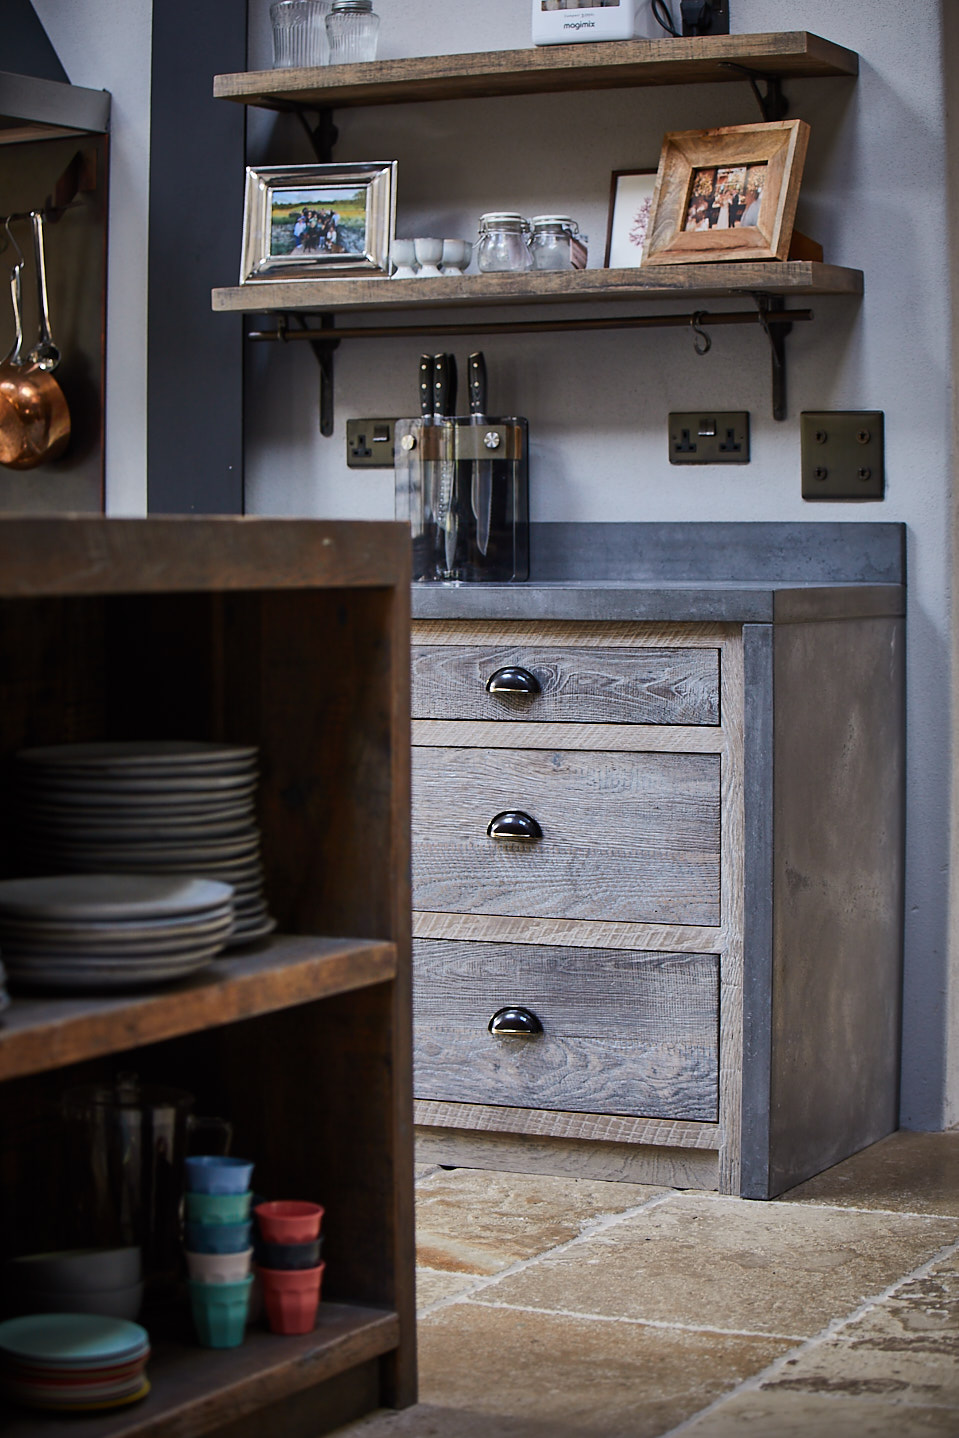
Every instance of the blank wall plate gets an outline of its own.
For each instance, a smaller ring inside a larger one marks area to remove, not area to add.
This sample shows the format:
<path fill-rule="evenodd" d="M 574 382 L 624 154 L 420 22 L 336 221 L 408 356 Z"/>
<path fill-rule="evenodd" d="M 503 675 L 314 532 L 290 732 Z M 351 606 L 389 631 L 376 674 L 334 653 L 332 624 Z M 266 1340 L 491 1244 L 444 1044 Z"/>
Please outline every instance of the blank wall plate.
<path fill-rule="evenodd" d="M 394 446 L 396 418 L 358 418 L 346 420 L 347 450 L 347 465 L 351 468 L 394 468 Z"/>
<path fill-rule="evenodd" d="M 694 412 L 677 412 L 669 414 L 669 461 L 674 464 L 743 464 L 749 462 L 749 412 L 724 412 L 701 410 Z"/>
<path fill-rule="evenodd" d="M 800 413 L 802 494 L 804 500 L 856 501 L 884 499 L 884 413 L 880 411 L 824 411 Z"/>

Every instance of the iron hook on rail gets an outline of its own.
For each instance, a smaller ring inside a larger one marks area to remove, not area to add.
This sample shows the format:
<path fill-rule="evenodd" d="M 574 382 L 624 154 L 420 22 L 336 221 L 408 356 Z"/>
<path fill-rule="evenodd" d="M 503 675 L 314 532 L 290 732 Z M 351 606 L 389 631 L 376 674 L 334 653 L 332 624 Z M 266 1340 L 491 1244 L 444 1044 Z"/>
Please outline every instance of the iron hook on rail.
<path fill-rule="evenodd" d="M 690 325 L 693 335 L 693 343 L 696 354 L 702 356 L 708 353 L 711 348 L 711 338 L 706 331 L 701 327 L 706 313 L 697 311 L 690 317 Z"/>

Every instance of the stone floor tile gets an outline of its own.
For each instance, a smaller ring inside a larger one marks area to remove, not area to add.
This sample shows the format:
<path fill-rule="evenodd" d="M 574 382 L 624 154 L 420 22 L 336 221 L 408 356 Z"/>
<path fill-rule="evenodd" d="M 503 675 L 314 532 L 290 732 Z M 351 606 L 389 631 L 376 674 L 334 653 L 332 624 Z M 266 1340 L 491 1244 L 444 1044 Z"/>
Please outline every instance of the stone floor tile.
<path fill-rule="evenodd" d="M 584 1225 L 604 1214 L 621 1212 L 636 1207 L 670 1191 L 650 1186 L 465 1169 L 437 1170 L 416 1191 L 417 1262 L 433 1270 L 489 1275 L 576 1238 Z"/>
<path fill-rule="evenodd" d="M 722 1402 L 710 1413 L 683 1428 L 681 1438 L 955 1438 L 959 1428 L 955 1410 L 931 1407 L 918 1407 L 866 1398 L 787 1394 L 760 1390 L 737 1395 Z"/>
<path fill-rule="evenodd" d="M 787 1362 L 764 1386 L 765 1390 L 889 1398 L 912 1405 L 952 1407 L 959 1416 L 959 1261 L 954 1257 L 921 1278 L 910 1280 L 891 1296 L 829 1338 Z"/>
<path fill-rule="evenodd" d="M 811 1203 L 959 1216 L 959 1132 L 939 1133 L 919 1133 L 899 1131 L 782 1195 L 778 1202 Z"/>
<path fill-rule="evenodd" d="M 418 1312 L 439 1301 L 463 1294 L 471 1288 L 476 1281 L 476 1275 L 435 1271 L 424 1267 L 416 1267 L 416 1303 Z"/>
<path fill-rule="evenodd" d="M 507 1275 L 477 1293 L 473 1302 L 682 1323 L 694 1327 L 809 1337 L 879 1293 L 959 1238 L 959 1220 L 750 1202 L 732 1198 L 687 1193 L 625 1219 L 513 1275 Z"/>
<path fill-rule="evenodd" d="M 542 1438 L 650 1438 L 665 1433 L 787 1352 L 790 1343 L 776 1339 L 713 1334 L 486 1307 L 463 1301 L 422 1319 L 418 1326 L 420 1398 L 430 1413 L 456 1412 L 461 1420 L 457 1435 L 529 1435 Z M 400 1426 L 382 1431 L 425 1435 L 430 1430 L 416 1425 L 415 1418 L 396 1415 Z"/>

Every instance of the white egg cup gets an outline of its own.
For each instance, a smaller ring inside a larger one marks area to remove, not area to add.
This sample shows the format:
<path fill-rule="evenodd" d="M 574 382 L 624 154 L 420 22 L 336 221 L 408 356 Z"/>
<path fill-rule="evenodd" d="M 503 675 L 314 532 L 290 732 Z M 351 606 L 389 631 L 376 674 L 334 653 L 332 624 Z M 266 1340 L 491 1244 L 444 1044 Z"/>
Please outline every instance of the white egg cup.
<path fill-rule="evenodd" d="M 395 267 L 392 278 L 408 278 L 415 277 L 417 270 L 413 240 L 406 240 L 394 239 L 391 247 L 390 256 Z"/>
<path fill-rule="evenodd" d="M 444 239 L 442 243 L 441 269 L 444 274 L 463 273 L 468 267 L 471 261 L 473 246 L 470 241 L 462 239 Z"/>
<path fill-rule="evenodd" d="M 442 273 L 438 267 L 443 253 L 443 240 L 436 238 L 417 238 L 413 240 L 415 261 L 420 265 L 419 277 L 436 277 Z"/>

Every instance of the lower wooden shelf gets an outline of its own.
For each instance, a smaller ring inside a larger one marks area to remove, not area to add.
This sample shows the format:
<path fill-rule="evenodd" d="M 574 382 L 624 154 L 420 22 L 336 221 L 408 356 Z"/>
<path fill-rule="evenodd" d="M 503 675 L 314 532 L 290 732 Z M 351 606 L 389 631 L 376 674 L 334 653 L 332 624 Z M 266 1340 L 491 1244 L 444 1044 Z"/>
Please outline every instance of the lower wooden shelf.
<path fill-rule="evenodd" d="M 0 1420 L 2 1438 L 36 1438 L 40 1434 L 68 1431 L 75 1438 L 195 1438 L 396 1349 L 401 1335 L 396 1312 L 322 1302 L 314 1332 L 301 1337 L 277 1336 L 257 1326 L 251 1326 L 241 1347 L 225 1350 L 203 1349 L 187 1338 L 156 1340 L 147 1368 L 152 1390 L 144 1401 L 123 1409 L 84 1416 L 7 1408 Z"/>
<path fill-rule="evenodd" d="M 280 934 L 252 952 L 217 959 L 210 967 L 184 981 L 135 996 L 75 998 L 32 997 L 16 998 L 0 1021 L 0 1080 L 55 1070 L 69 1064 L 284 1009 L 391 980 L 396 974 L 396 945 L 385 941 Z"/>

